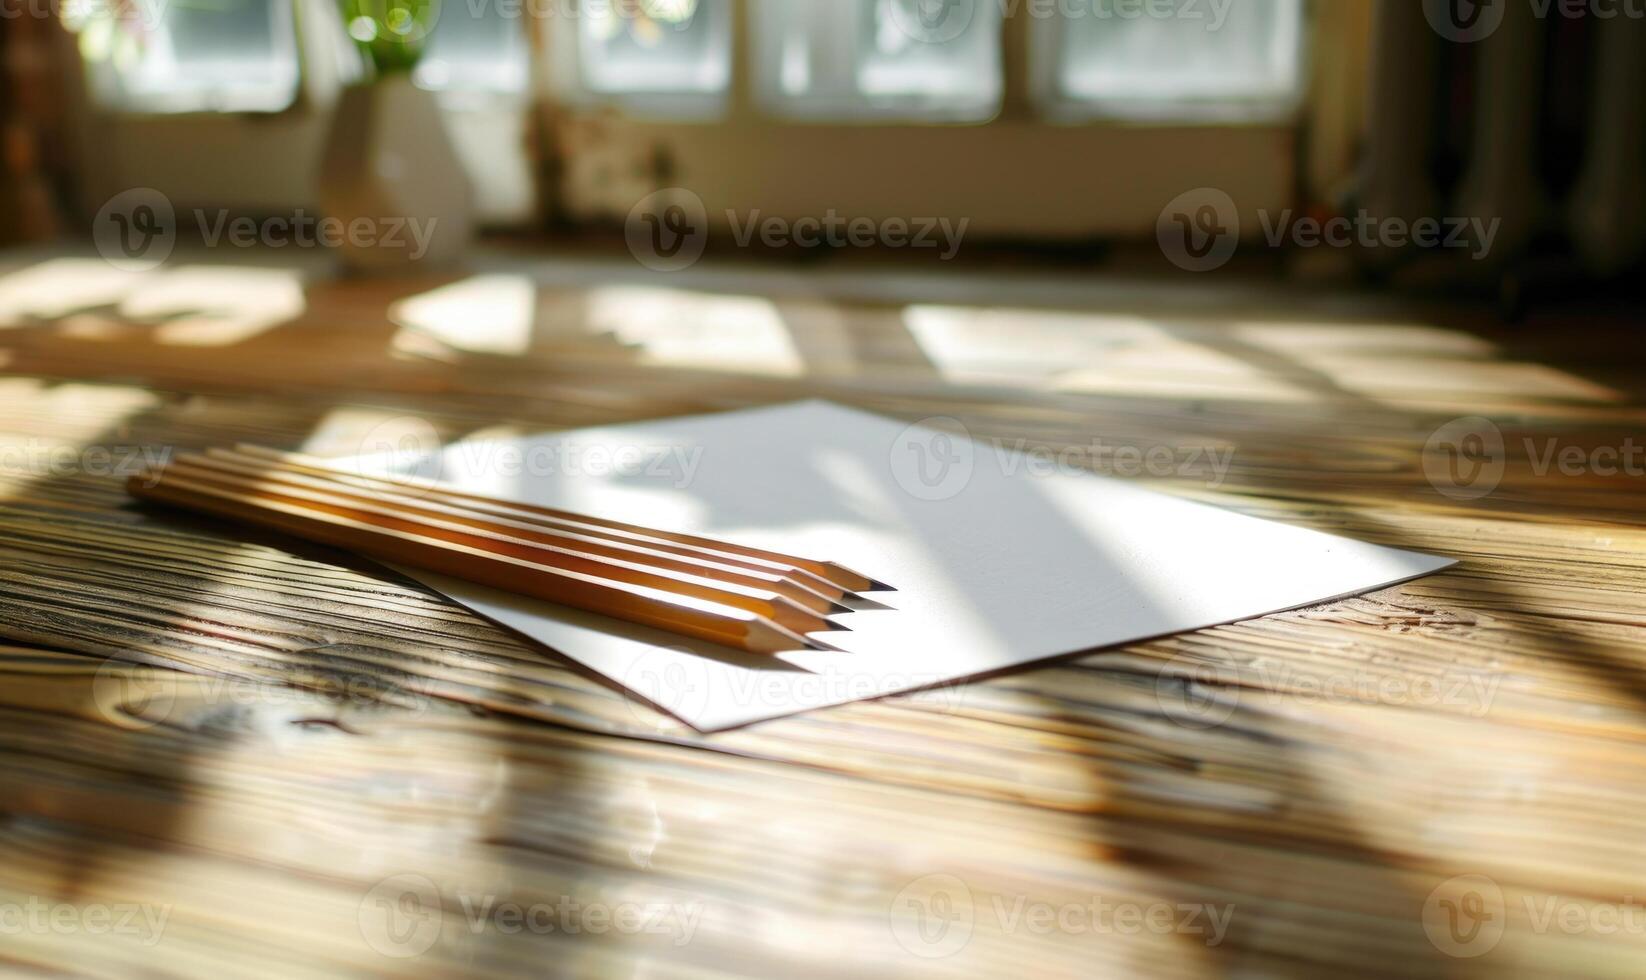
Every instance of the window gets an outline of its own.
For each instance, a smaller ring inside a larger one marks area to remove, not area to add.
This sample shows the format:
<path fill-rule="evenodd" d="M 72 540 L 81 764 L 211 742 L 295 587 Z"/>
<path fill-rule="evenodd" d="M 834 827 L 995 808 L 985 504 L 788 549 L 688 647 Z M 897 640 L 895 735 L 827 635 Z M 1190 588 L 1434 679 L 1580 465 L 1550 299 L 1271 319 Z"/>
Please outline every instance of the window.
<path fill-rule="evenodd" d="M 785 214 L 966 215 L 979 236 L 1092 236 L 1145 230 L 1167 200 L 1189 188 L 1215 184 L 1250 207 L 1284 207 L 1295 185 L 1295 122 L 1303 105 L 1305 33 L 1305 0 L 442 0 L 414 79 L 440 94 L 454 142 L 473 175 L 482 220 L 501 225 L 532 220 L 540 174 L 554 174 L 553 202 L 570 220 L 622 219 L 661 169 L 695 191 L 717 213 L 752 207 Z M 154 187 L 193 203 L 266 208 L 312 204 L 311 174 L 336 89 L 360 70 L 333 0 L 77 0 L 73 21 L 96 100 L 120 117 L 103 138 L 113 183 Z M 539 131 L 570 153 L 558 167 L 542 168 L 529 149 Z M 283 111 L 279 120 L 251 121 L 233 114 Z M 179 160 L 170 149 L 187 140 L 193 157 Z M 541 119 L 530 118 L 539 101 L 556 107 Z"/>
<path fill-rule="evenodd" d="M 527 92 L 530 73 L 529 52 L 524 28 L 524 4 L 510 5 L 500 2 L 476 3 L 465 0 L 447 0 L 429 36 L 427 46 L 414 74 L 415 80 L 422 87 L 447 93 L 457 102 L 483 100 L 486 95 L 518 96 Z"/>
<path fill-rule="evenodd" d="M 992 117 L 999 109 L 1002 92 L 1000 57 L 1000 6 L 993 3 L 981 4 L 965 23 L 931 28 L 922 19 L 921 0 L 841 0 L 823 4 L 810 0 L 763 0 L 754 6 L 755 87 L 757 103 L 775 115 L 796 118 L 871 118 L 942 121 L 981 121 Z"/>
<path fill-rule="evenodd" d="M 1127 6 L 1113 0 L 1084 0 L 1036 24 L 1037 95 L 1054 115 L 1176 119 L 1280 116 L 1297 106 L 1301 83 L 1302 0 L 1250 0 L 1222 5 L 1196 0 L 1159 0 Z"/>
<path fill-rule="evenodd" d="M 129 111 L 155 113 L 277 111 L 292 105 L 298 89 L 299 72 L 292 0 L 92 0 L 64 5 L 63 22 L 76 35 L 93 94 L 102 105 Z"/>
<path fill-rule="evenodd" d="M 1223 4 L 1204 0 L 1019 0 L 741 0 L 747 15 L 751 106 L 769 118 L 801 121 L 984 122 L 998 114 L 1003 99 L 1003 11 L 1010 9 L 1027 22 L 1032 99 L 1047 119 L 1065 121 L 1120 119 L 1249 121 L 1282 118 L 1298 106 L 1302 85 L 1303 0 L 1248 0 Z M 724 94 L 731 81 L 731 0 L 586 0 L 576 7 L 578 49 L 565 52 L 579 67 L 569 84 L 578 100 L 658 107 L 665 93 Z M 712 117 L 726 114 L 725 98 L 698 102 Z"/>
<path fill-rule="evenodd" d="M 1229 5 L 1195 0 L 1070 0 L 1048 5 L 1026 1 L 1012 7 L 1030 21 L 1032 80 L 1036 101 L 1053 116 L 1187 118 L 1276 115 L 1295 107 L 1301 83 L 1302 0 L 1249 0 Z M 775 118 L 983 121 L 997 113 L 1002 100 L 1002 3 L 977 0 L 738 0 L 747 6 L 753 104 Z M 732 79 L 734 0 L 521 0 L 521 2 L 445 3 L 416 76 L 420 85 L 449 92 L 520 94 L 530 78 L 526 23 L 537 12 L 558 21 L 560 74 L 573 101 L 610 101 L 673 110 L 694 106 L 708 114 L 723 110 Z M 300 80 L 293 0 L 87 0 L 65 7 L 64 21 L 76 34 L 99 102 L 138 112 L 275 111 L 292 105 Z M 330 4 L 306 10 L 322 22 Z M 337 32 L 321 23 L 315 33 Z"/>
<path fill-rule="evenodd" d="M 572 103 L 604 102 L 622 105 L 634 111 L 681 117 L 713 118 L 724 113 L 732 72 L 732 0 L 565 0 L 549 9 L 566 12 L 550 17 L 555 42 L 550 64 L 555 71 L 557 97 Z"/>

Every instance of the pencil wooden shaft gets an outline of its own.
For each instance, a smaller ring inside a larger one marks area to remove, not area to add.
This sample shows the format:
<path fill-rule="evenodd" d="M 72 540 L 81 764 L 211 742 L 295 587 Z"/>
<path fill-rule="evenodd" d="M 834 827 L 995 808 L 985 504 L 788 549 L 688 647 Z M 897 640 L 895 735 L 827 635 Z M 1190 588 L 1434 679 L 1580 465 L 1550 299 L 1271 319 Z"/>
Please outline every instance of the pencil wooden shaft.
<path fill-rule="evenodd" d="M 768 618 L 789 629 L 802 633 L 832 629 L 831 622 L 768 589 L 752 588 L 635 564 L 586 556 L 545 545 L 435 519 L 421 519 L 375 503 L 360 504 L 319 492 L 272 484 L 178 462 L 168 465 L 160 476 L 160 483 L 187 481 L 188 487 L 220 487 L 254 504 L 276 500 L 285 505 L 325 513 L 376 526 L 458 544 L 596 578 L 610 579 L 739 608 Z"/>
<path fill-rule="evenodd" d="M 781 596 L 816 614 L 849 611 L 831 598 L 781 574 L 754 571 L 702 559 L 679 557 L 654 549 L 543 528 L 541 524 L 479 514 L 433 501 L 380 490 L 367 490 L 252 459 L 242 461 L 215 456 L 181 454 L 168 463 L 168 471 L 182 467 L 318 493 L 357 508 L 415 514 L 418 521 L 434 520 L 500 534 L 511 540 L 523 540 L 590 557 L 634 563 L 771 592 Z"/>
<path fill-rule="evenodd" d="M 822 562 L 699 536 L 646 528 L 617 521 L 542 506 L 519 503 L 503 504 L 495 499 L 454 489 L 444 485 L 418 481 L 398 476 L 368 476 L 346 474 L 351 477 L 382 483 L 388 483 L 494 506 L 500 504 L 514 510 L 525 511 L 559 519 L 688 545 L 710 551 L 756 559 L 805 570 L 849 591 L 866 591 L 885 586 L 872 579 L 832 562 Z M 333 474 L 340 472 L 320 458 L 239 443 L 234 449 L 238 452 Z"/>
<path fill-rule="evenodd" d="M 409 480 L 390 480 L 348 473 L 332 468 L 291 461 L 288 454 L 248 446 L 242 450 L 208 449 L 207 454 L 212 458 L 296 472 L 378 494 L 386 492 L 414 493 L 418 499 L 435 499 L 445 506 L 491 517 L 514 520 L 572 534 L 673 554 L 690 560 L 709 561 L 761 573 L 781 575 L 838 602 L 851 592 L 800 567 L 672 542 L 642 533 L 643 529 L 623 531 L 591 523 L 553 517 L 511 502 L 472 495 L 453 495 L 435 485 Z"/>
<path fill-rule="evenodd" d="M 823 646 L 750 611 L 553 568 L 516 558 L 276 502 L 246 503 L 231 491 L 150 476 L 134 476 L 127 485 L 134 496 L 272 528 L 325 544 L 351 549 L 379 559 L 451 575 L 488 586 L 691 637 L 763 654 Z"/>

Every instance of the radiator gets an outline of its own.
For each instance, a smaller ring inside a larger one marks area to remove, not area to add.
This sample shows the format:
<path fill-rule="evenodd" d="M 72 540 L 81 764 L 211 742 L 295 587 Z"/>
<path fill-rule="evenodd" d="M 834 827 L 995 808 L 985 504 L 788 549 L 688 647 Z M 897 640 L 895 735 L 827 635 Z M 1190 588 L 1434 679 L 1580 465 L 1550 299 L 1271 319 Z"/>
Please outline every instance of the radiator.
<path fill-rule="evenodd" d="M 1646 15 L 1646 5 L 1633 0 L 1380 0 L 1375 22 L 1366 132 L 1357 198 L 1375 219 L 1466 218 L 1500 222 L 1489 263 L 1498 269 L 1536 254 L 1563 253 L 1589 277 L 1616 277 L 1646 258 Z"/>

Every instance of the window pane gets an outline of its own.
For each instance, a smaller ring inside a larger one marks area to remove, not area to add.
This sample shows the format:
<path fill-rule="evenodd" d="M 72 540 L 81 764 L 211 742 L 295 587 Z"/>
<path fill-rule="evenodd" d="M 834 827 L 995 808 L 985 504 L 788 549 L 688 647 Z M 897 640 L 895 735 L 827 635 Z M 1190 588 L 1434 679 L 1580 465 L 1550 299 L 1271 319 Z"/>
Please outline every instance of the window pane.
<path fill-rule="evenodd" d="M 727 0 L 582 0 L 578 13 L 579 62 L 583 89 L 596 94 L 664 93 L 700 94 L 724 92 L 728 84 L 730 69 L 730 10 Z"/>
<path fill-rule="evenodd" d="M 1146 3 L 1124 4 L 1110 0 L 1084 0 L 1063 6 L 1063 14 L 1037 25 L 1037 49 L 1053 65 L 1049 100 L 1066 108 L 1072 103 L 1107 114 L 1179 116 L 1260 114 L 1284 110 L 1295 104 L 1299 89 L 1302 0 L 1250 0 L 1220 5 L 1197 0 L 1150 0 Z"/>
<path fill-rule="evenodd" d="M 979 0 L 933 5 L 932 0 L 837 0 L 825 4 L 809 0 L 762 0 L 754 6 L 757 100 L 768 110 L 785 116 L 821 118 L 890 117 L 937 120 L 981 120 L 996 113 L 1001 99 L 1000 42 L 1000 4 Z"/>
<path fill-rule="evenodd" d="M 112 0 L 65 5 L 64 24 L 76 33 L 95 96 L 106 105 L 143 112 L 222 111 L 277 111 L 290 105 L 297 94 L 298 70 L 291 0 L 141 0 L 133 5 Z"/>
<path fill-rule="evenodd" d="M 530 5 L 495 3 L 478 4 L 456 0 L 446 0 L 430 34 L 425 52 L 415 71 L 415 80 L 420 87 L 449 92 L 514 94 L 526 91 L 529 70 L 529 54 L 521 18 Z"/>

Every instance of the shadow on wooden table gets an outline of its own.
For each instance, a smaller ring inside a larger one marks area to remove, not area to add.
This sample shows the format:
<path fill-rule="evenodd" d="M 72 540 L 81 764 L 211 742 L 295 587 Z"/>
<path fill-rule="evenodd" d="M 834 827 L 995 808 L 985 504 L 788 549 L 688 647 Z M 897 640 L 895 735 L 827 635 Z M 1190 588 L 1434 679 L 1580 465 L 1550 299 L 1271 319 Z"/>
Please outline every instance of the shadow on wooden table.
<path fill-rule="evenodd" d="M 914 723 L 897 700 L 707 738 L 611 723 L 612 695 L 416 588 L 332 554 L 213 526 L 120 511 L 117 483 L 77 472 L 7 487 L 8 552 L 23 557 L 0 586 L 8 638 L 99 658 L 139 655 L 245 681 L 244 689 L 130 667 L 91 677 L 92 706 L 115 705 L 88 733 L 89 754 L 17 739 L 33 767 L 0 769 L 11 823 L 47 821 L 71 829 L 53 852 L 62 896 L 103 895 L 141 850 L 233 848 L 206 817 L 261 834 L 246 864 L 285 862 L 331 889 L 285 894 L 273 879 L 251 878 L 282 914 L 321 893 L 306 929 L 327 939 L 291 957 L 395 973 L 394 955 L 423 942 L 433 912 L 435 960 L 408 961 L 405 974 L 431 973 L 454 962 L 532 970 L 537 938 L 511 929 L 496 910 L 614 903 L 609 888 L 665 910 L 697 900 L 706 873 L 738 868 L 743 914 L 781 907 L 761 950 L 812 964 L 790 932 L 807 918 L 782 893 L 839 879 L 760 858 L 757 845 L 786 846 L 825 865 L 854 843 L 836 831 L 833 854 L 751 831 L 748 841 L 716 841 L 740 820 L 691 809 L 705 786 L 755 795 L 689 758 L 742 754 L 789 763 L 769 776 L 816 768 L 901 787 L 930 765 L 921 748 L 901 746 L 868 763 L 878 743 Z M 1444 551 L 1442 536 L 1381 517 L 1374 505 L 1332 503 L 1346 492 L 1391 506 L 1422 492 L 1422 438 L 1447 412 L 1377 397 L 1271 348 L 1166 329 L 1313 397 L 1272 432 L 1203 411 L 1207 401 L 1088 390 L 1058 393 L 1032 404 L 982 382 L 959 380 L 894 308 L 876 305 L 872 329 L 847 326 L 846 356 L 804 326 L 829 312 L 775 303 L 800 355 L 801 374 L 722 384 L 728 373 L 687 367 L 641 376 L 638 351 L 608 343 L 593 358 L 618 374 L 577 378 L 577 359 L 550 372 L 565 325 L 543 323 L 545 362 L 428 346 L 401 362 L 382 306 L 429 284 L 373 289 L 365 300 L 327 284 L 308 288 L 304 312 L 217 345 L 198 305 L 130 318 L 94 299 L 5 334 L 8 370 L 63 377 L 138 378 L 160 387 L 235 394 L 238 398 L 155 401 L 73 437 L 82 446 L 142 444 L 194 449 L 247 437 L 291 447 L 325 427 L 333 409 L 369 402 L 441 420 L 452 438 L 506 414 L 538 425 L 570 425 L 821 393 L 903 415 L 955 413 L 981 432 L 1024 430 L 1068 443 L 1106 426 L 1170 427 L 1180 438 L 1229 441 L 1256 465 L 1237 467 L 1224 501 L 1398 546 Z M 1356 727 L 1254 685 L 1238 655 L 1194 636 L 1111 652 L 976 688 L 978 698 L 1024 689 L 1005 710 L 972 719 L 969 706 L 919 734 L 969 753 L 924 801 L 937 808 L 946 794 L 1015 799 L 1024 820 L 1074 811 L 1079 827 L 1054 819 L 1082 861 L 1036 880 L 973 878 L 978 895 L 1121 896 L 1136 905 L 1235 906 L 1226 941 L 1213 950 L 1186 928 L 1138 951 L 1143 957 L 1178 948 L 1204 973 L 1298 972 L 1347 963 L 1473 976 L 1477 961 L 1439 956 L 1424 929 L 1428 879 L 1444 876 L 1428 849 L 1386 838 L 1338 774 L 1389 763 L 1334 734 L 1401 725 L 1398 713 Z M 1389 473 L 1326 472 L 1334 487 L 1309 482 L 1318 460 L 1265 466 L 1316 435 L 1322 459 L 1342 445 L 1328 431 L 1360 413 L 1385 419 L 1371 444 L 1399 464 Z M 1646 707 L 1642 669 L 1599 642 L 1572 635 L 1559 656 L 1625 691 L 1634 714 Z M 735 944 L 750 922 L 712 921 L 689 960 L 754 964 Z M 1507 494 L 1482 506 L 1507 518 L 1562 504 L 1561 498 Z M 980 935 L 972 953 L 1011 962 L 1024 934 Z M 491 725 L 450 706 L 468 702 L 550 723 Z M 809 790 L 794 776 L 791 800 L 826 813 L 843 787 Z M 896 369 L 854 388 L 839 375 L 879 356 Z M 625 961 L 620 943 L 564 954 L 596 967 Z M 1227 716 L 1199 729 L 1183 706 L 1218 707 L 1233 697 Z M 969 827 L 944 830 L 945 854 L 967 856 Z M 271 758 L 288 784 L 260 791 L 255 774 Z M 144 543 L 173 548 L 154 568 L 132 563 Z M 851 738 L 852 724 L 897 715 L 875 738 Z M 1027 779 L 1002 772 L 1022 751 L 1043 767 Z M 1511 601 L 1529 602 L 1532 592 L 1504 574 L 1493 581 Z M 312 688 L 284 705 L 267 692 L 284 681 Z M 727 857 L 720 865 L 670 841 L 672 833 Z M 378 708 L 367 702 L 410 692 L 412 704 Z M 665 745 L 655 767 L 631 761 L 636 756 Z M 349 710 L 316 713 L 343 691 Z M 1128 957 L 1111 933 L 1102 956 Z M 298 829 L 283 839 L 276 829 L 295 814 Z M 1434 515 L 1460 512 L 1436 496 Z M 221 774 L 247 760 L 240 782 Z M 578 318 L 576 298 L 554 309 Z"/>

